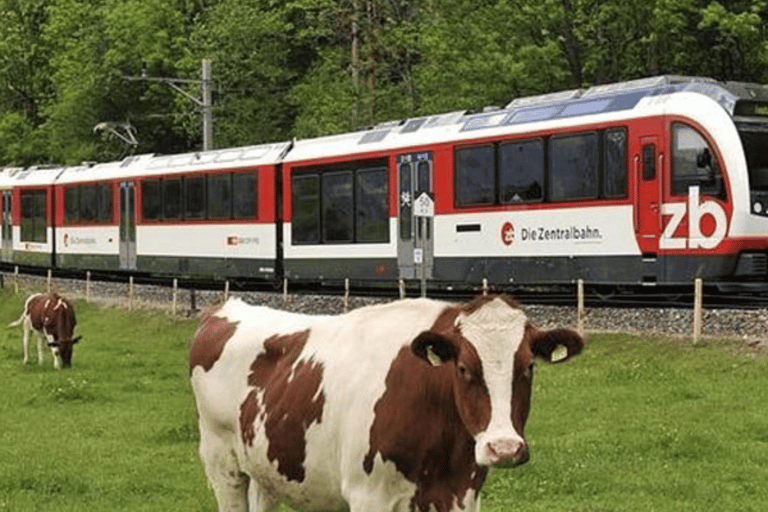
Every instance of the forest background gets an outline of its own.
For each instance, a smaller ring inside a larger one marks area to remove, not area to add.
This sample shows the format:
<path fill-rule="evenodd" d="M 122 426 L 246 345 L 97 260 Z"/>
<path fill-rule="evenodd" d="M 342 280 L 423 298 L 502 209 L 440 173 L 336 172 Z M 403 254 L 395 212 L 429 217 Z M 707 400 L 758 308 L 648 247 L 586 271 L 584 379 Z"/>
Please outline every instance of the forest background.
<path fill-rule="evenodd" d="M 503 106 L 516 97 L 665 74 L 705 76 L 719 79 L 768 83 L 768 0 L 718 1 L 706 0 L 297 0 L 0 0 L 0 167 L 115 160 L 132 153 L 177 153 L 202 149 L 202 118 L 198 105 L 161 81 L 130 80 L 126 77 L 181 78 L 193 81 L 180 86 L 194 97 L 201 97 L 201 61 L 212 61 L 214 148 L 219 148 L 334 134 L 390 120 L 489 106 Z M 93 130 L 101 122 L 131 123 L 138 143 L 132 147 L 108 132 Z"/>

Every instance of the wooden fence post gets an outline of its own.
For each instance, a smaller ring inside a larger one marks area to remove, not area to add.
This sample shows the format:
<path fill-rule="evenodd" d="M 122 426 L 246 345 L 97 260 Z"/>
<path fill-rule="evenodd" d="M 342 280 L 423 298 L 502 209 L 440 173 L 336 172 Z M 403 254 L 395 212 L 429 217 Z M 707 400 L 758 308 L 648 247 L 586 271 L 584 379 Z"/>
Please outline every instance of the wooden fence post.
<path fill-rule="evenodd" d="M 577 282 L 577 332 L 583 335 L 584 330 L 585 318 L 584 295 L 584 281 L 580 278 Z"/>
<path fill-rule="evenodd" d="M 173 281 L 172 304 L 172 309 L 171 311 L 173 316 L 177 315 L 176 314 L 177 307 L 178 289 L 178 279 L 174 277 Z"/>
<path fill-rule="evenodd" d="M 693 323 L 693 345 L 697 344 L 701 335 L 703 320 L 703 282 L 701 278 L 696 278 L 694 288 L 694 300 Z"/>
<path fill-rule="evenodd" d="M 349 310 L 349 303 L 350 287 L 350 283 L 349 278 L 345 278 L 345 285 L 344 306 L 344 313 L 347 313 Z"/>
<path fill-rule="evenodd" d="M 134 286 L 134 280 L 133 276 L 129 276 L 128 302 L 128 307 L 129 311 L 133 311 Z"/>

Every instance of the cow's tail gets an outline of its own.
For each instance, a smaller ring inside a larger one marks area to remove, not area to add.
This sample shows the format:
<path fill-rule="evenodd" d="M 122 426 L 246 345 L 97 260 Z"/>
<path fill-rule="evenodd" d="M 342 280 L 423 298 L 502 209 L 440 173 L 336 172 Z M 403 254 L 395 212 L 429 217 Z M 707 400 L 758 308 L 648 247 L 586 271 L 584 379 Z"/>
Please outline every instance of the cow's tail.
<path fill-rule="evenodd" d="M 17 321 L 11 322 L 8 326 L 8 327 L 12 327 L 17 326 L 23 322 L 26 315 L 26 311 L 24 312 L 23 312 L 21 316 Z"/>

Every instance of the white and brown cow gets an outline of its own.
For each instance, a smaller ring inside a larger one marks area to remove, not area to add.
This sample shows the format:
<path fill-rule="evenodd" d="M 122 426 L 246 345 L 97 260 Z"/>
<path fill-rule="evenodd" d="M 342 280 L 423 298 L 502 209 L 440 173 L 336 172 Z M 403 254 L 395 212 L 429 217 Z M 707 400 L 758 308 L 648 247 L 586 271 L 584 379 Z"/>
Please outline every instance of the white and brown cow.
<path fill-rule="evenodd" d="M 73 347 L 80 340 L 81 336 L 73 337 L 76 321 L 74 309 L 71 303 L 65 298 L 55 293 L 45 294 L 32 294 L 27 300 L 20 318 L 8 326 L 16 326 L 23 322 L 23 361 L 25 365 L 28 360 L 29 333 L 35 330 L 38 340 L 37 346 L 39 363 L 43 362 L 42 340 L 45 339 L 53 354 L 55 368 L 67 368 L 71 366 Z"/>
<path fill-rule="evenodd" d="M 341 316 L 309 316 L 250 306 L 232 299 L 203 317 L 191 348 L 191 379 L 197 403 L 201 433 L 200 452 L 221 511 L 247 511 L 272 512 L 282 499 L 305 511 L 337 510 L 348 506 L 351 512 L 388 511 L 479 511 L 479 493 L 489 467 L 522 465 L 530 456 L 523 430 L 529 413 L 533 357 L 549 361 L 558 345 L 567 348 L 564 360 L 582 351 L 583 339 L 571 330 L 540 331 L 508 296 L 486 296 L 464 306 L 422 298 L 362 308 Z"/>

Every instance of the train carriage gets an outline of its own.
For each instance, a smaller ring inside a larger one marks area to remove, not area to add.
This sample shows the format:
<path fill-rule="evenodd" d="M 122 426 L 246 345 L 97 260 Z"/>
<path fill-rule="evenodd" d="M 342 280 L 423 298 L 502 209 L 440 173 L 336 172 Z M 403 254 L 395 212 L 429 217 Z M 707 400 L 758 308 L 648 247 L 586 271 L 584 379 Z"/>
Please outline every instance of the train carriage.
<path fill-rule="evenodd" d="M 27 168 L 4 168 L 0 174 L 0 192 L 2 196 L 2 248 L 0 252 L 1 262 L 49 268 L 53 266 L 53 255 L 55 251 L 55 225 L 53 221 L 53 211 L 55 206 L 53 187 L 55 180 L 63 171 L 65 167 L 55 166 L 35 166 Z"/>
<path fill-rule="evenodd" d="M 57 179 L 55 189 L 56 209 L 55 213 L 56 233 L 56 249 L 55 260 L 57 268 L 89 270 L 115 270 L 133 268 L 125 265 L 123 255 L 125 248 L 118 199 L 120 178 L 142 166 L 151 156 L 145 155 L 127 159 L 122 161 L 99 164 L 86 164 L 66 168 Z"/>
<path fill-rule="evenodd" d="M 12 199 L 14 184 L 13 176 L 22 169 L 17 168 L 0 168 L 0 263 L 13 263 L 13 228 Z"/>
<path fill-rule="evenodd" d="M 141 270 L 159 274 L 254 278 L 272 280 L 278 277 L 278 235 L 276 225 L 276 175 L 280 159 L 290 146 L 288 142 L 173 156 L 153 158 L 147 167 L 145 175 L 137 180 L 137 197 L 140 207 L 137 213 L 136 240 L 137 267 Z"/>
<path fill-rule="evenodd" d="M 58 238 L 57 265 L 62 268 L 85 269 L 110 269 L 158 275 L 186 275 L 275 279 L 278 244 L 275 223 L 275 164 L 288 145 L 283 143 L 170 156 L 145 155 L 129 157 L 120 162 L 69 168 L 57 181 L 56 196 L 61 207 L 57 210 Z"/>

